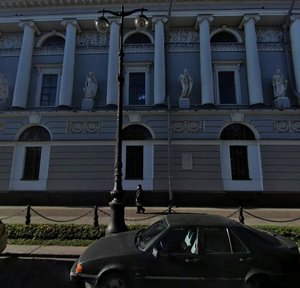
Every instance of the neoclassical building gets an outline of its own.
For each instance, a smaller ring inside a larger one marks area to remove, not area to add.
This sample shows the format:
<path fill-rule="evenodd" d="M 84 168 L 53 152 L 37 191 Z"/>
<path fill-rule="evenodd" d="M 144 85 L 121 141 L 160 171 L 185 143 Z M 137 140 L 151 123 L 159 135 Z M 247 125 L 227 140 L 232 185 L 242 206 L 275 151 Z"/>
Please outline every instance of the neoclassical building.
<path fill-rule="evenodd" d="M 142 183 L 148 205 L 167 205 L 220 206 L 231 205 L 300 207 L 300 4 L 292 0 L 238 1 L 169 1 L 157 0 L 149 1 L 127 0 L 124 9 L 146 8 L 145 15 L 152 21 L 149 29 L 142 31 L 134 29 L 134 20 L 138 13 L 124 18 L 124 78 L 122 168 L 125 203 L 133 203 L 136 186 Z M 13 0 L 2 0 L 0 4 L 0 202 L 13 204 L 40 203 L 106 205 L 109 199 L 109 190 L 113 189 L 118 95 L 119 44 L 120 18 L 109 15 L 110 29 L 108 33 L 99 33 L 94 26 L 103 8 L 115 11 L 121 10 L 119 1 L 81 0 Z"/>

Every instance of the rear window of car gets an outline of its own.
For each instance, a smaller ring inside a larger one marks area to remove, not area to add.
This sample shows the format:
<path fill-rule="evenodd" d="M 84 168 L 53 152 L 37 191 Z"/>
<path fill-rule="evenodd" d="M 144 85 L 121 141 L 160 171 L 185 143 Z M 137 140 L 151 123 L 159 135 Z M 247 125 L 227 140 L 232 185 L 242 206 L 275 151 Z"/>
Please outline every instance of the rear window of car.
<path fill-rule="evenodd" d="M 279 246 L 280 242 L 274 237 L 270 234 L 266 232 L 251 228 L 251 227 L 248 226 L 244 228 L 240 228 L 236 227 L 235 226 L 234 231 L 247 245 L 250 244 L 250 246 L 255 246 L 259 245 L 268 246 L 272 245 L 275 246 Z"/>

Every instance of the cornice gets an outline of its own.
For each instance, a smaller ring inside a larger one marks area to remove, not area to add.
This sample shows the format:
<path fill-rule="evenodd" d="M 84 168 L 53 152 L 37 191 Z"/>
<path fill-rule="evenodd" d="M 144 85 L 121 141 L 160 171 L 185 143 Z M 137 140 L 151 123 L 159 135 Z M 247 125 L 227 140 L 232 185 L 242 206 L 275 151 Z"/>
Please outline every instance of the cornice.
<path fill-rule="evenodd" d="M 107 6 L 120 5 L 120 1 L 116 0 L 29 0 L 0 0 L 0 9 L 29 8 L 62 7 L 68 7 L 72 6 L 76 7 L 89 6 L 101 6 L 105 5 Z M 176 3 L 177 5 L 190 3 L 191 4 L 201 4 L 221 3 L 231 4 L 240 3 L 246 3 L 250 5 L 257 4 L 255 3 L 262 5 L 262 2 L 275 4 L 290 4 L 291 0 L 266 0 L 262 1 L 256 0 L 219 0 L 177 0 Z M 160 4 L 168 5 L 169 0 L 147 0 L 146 3 L 147 5 Z M 136 4 L 145 4 L 145 1 L 139 0 L 127 0 L 125 5 Z"/>

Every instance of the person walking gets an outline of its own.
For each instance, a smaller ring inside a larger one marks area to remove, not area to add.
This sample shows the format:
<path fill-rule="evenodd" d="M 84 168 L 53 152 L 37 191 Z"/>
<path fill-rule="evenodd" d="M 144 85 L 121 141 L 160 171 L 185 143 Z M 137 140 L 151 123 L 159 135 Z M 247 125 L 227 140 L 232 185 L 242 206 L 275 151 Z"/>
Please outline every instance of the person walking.
<path fill-rule="evenodd" d="M 137 187 L 136 194 L 136 205 L 137 209 L 136 213 L 142 213 L 140 212 L 144 213 L 145 212 L 145 208 L 143 207 L 144 197 L 144 193 L 142 187 L 142 186 L 140 183 Z"/>

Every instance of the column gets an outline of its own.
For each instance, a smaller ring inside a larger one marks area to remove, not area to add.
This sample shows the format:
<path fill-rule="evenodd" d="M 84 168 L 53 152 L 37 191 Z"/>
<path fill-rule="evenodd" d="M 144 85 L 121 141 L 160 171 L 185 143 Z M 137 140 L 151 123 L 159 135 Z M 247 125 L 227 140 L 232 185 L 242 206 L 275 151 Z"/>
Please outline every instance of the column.
<path fill-rule="evenodd" d="M 73 85 L 74 73 L 75 60 L 76 40 L 76 35 L 77 31 L 80 32 L 80 28 L 76 20 L 72 19 L 67 19 L 62 21 L 62 25 L 66 26 L 66 37 L 64 51 L 63 65 L 60 86 L 58 106 L 66 108 L 70 108 L 72 104 Z"/>
<path fill-rule="evenodd" d="M 17 72 L 13 96 L 12 107 L 26 109 L 28 97 L 28 93 L 31 73 L 32 59 L 33 50 L 34 44 L 34 36 L 35 32 L 39 33 L 39 32 L 33 21 L 20 22 L 18 25 L 24 29 L 22 44 Z"/>
<path fill-rule="evenodd" d="M 118 100 L 118 81 L 117 76 L 119 72 L 119 56 L 118 58 L 119 50 L 119 40 L 120 26 L 117 21 L 119 20 L 112 20 L 110 23 L 110 34 L 109 45 L 108 66 L 107 89 L 106 105 L 113 105 L 117 106 Z"/>
<path fill-rule="evenodd" d="M 295 79 L 296 87 L 297 92 L 300 93 L 300 15 L 292 15 L 291 18 L 292 24 L 291 22 L 290 31 L 291 45 L 293 61 Z M 300 106 L 300 99 L 298 99 L 299 104 Z"/>
<path fill-rule="evenodd" d="M 155 41 L 154 64 L 154 105 L 165 105 L 166 95 L 166 86 L 165 63 L 165 45 L 164 28 L 164 24 L 168 21 L 167 17 L 161 16 L 163 17 L 153 17 L 152 22 L 155 26 Z"/>
<path fill-rule="evenodd" d="M 211 54 L 210 37 L 210 31 L 209 26 L 213 19 L 212 15 L 199 15 L 197 18 L 197 26 L 199 26 L 199 31 L 200 53 L 200 66 L 201 88 L 201 101 L 202 105 L 214 105 L 214 94 L 213 83 L 212 60 Z"/>
<path fill-rule="evenodd" d="M 248 83 L 249 101 L 251 106 L 253 105 L 264 104 L 262 88 L 261 75 L 259 60 L 257 44 L 257 39 L 256 35 L 255 24 L 261 18 L 257 15 L 245 15 L 241 24 L 239 28 L 244 27 L 246 52 L 247 72 Z"/>

